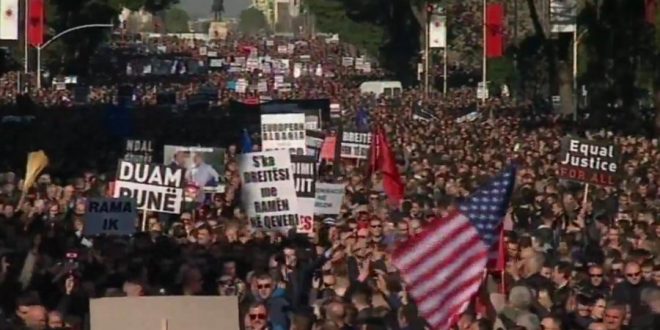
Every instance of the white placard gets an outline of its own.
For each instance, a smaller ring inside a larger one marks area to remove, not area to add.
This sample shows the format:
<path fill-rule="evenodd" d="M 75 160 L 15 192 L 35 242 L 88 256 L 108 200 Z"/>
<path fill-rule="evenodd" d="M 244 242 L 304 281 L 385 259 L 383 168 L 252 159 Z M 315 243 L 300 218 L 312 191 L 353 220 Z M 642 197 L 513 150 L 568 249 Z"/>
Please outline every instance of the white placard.
<path fill-rule="evenodd" d="M 486 84 L 483 82 L 479 82 L 477 88 L 477 98 L 481 100 L 485 100 L 485 99 L 489 98 L 489 91 Z"/>
<path fill-rule="evenodd" d="M 287 150 L 276 150 L 253 153 L 239 154 L 238 160 L 242 181 L 241 197 L 253 231 L 272 231 L 285 232 L 298 226 L 298 208 L 290 157 Z"/>
<path fill-rule="evenodd" d="M 343 57 L 342 60 L 342 66 L 347 67 L 353 66 L 354 64 L 354 58 L 352 57 Z"/>
<path fill-rule="evenodd" d="M 181 210 L 181 205 L 183 201 L 184 189 L 184 169 L 171 167 L 162 165 L 135 163 L 124 161 L 120 161 L 118 166 L 116 179 L 113 193 L 113 197 L 118 198 L 131 198 L 136 200 L 138 209 L 167 213 L 179 214 Z"/>
<path fill-rule="evenodd" d="M 331 104 L 330 105 L 330 115 L 332 119 L 340 118 L 342 113 L 341 110 L 341 106 L 337 103 L 333 103 Z"/>
<path fill-rule="evenodd" d="M 343 132 L 341 144 L 341 157 L 349 159 L 367 159 L 369 155 L 369 151 L 371 143 L 371 133 L 347 132 Z"/>
<path fill-rule="evenodd" d="M 322 147 L 325 136 L 323 132 L 312 130 L 306 130 L 306 155 L 315 157 L 316 160 L 319 161 Z"/>
<path fill-rule="evenodd" d="M 305 115 L 301 113 L 296 114 L 265 114 L 261 115 L 261 128 L 262 146 L 264 151 L 284 149 L 295 155 L 304 155 L 306 147 L 305 142 Z"/>
<path fill-rule="evenodd" d="M 577 27 L 577 20 L 578 4 L 576 0 L 550 0 L 550 18 L 551 32 L 556 33 L 566 33 L 575 32 Z"/>
<path fill-rule="evenodd" d="M 83 231 L 83 235 L 90 236 L 103 234 L 108 235 L 132 235 L 135 231 L 137 215 L 137 208 L 134 200 L 127 198 L 115 199 L 117 198 L 92 198 L 87 200 L 86 212 L 84 218 L 85 222 Z"/>
<path fill-rule="evenodd" d="M 342 203 L 345 193 L 345 184 L 318 183 L 316 184 L 315 201 L 315 209 L 314 213 L 318 215 L 338 215 L 340 212 Z"/>

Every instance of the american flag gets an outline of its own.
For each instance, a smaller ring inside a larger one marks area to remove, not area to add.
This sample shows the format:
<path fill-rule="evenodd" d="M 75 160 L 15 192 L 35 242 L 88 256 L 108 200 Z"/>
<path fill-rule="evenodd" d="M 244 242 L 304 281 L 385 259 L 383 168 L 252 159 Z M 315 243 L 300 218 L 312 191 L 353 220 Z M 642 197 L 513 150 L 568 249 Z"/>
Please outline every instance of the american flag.
<path fill-rule="evenodd" d="M 466 309 L 472 296 L 477 292 L 482 280 L 490 249 L 498 239 L 498 228 L 506 212 L 515 179 L 515 168 L 509 167 L 490 182 L 470 196 L 457 210 L 446 217 L 432 222 L 424 231 L 396 248 L 393 255 L 393 261 L 407 284 L 408 293 L 416 302 L 419 312 L 434 329 L 448 329 L 455 321 L 457 316 Z"/>

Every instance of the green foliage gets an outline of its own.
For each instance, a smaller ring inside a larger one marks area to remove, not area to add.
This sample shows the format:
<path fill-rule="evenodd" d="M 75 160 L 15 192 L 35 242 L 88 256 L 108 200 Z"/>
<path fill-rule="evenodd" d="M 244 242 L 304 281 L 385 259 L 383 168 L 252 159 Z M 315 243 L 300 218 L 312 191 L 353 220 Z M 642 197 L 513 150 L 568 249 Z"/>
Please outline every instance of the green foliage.
<path fill-rule="evenodd" d="M 372 56 L 378 56 L 381 45 L 383 41 L 384 31 L 383 27 L 373 23 L 367 22 L 358 22 L 349 18 L 347 14 L 347 6 L 340 0 L 308 0 L 306 3 L 309 9 L 315 16 L 317 28 L 322 32 L 339 34 L 340 39 L 365 50 Z M 356 0 L 356 4 L 365 0 Z M 354 11 L 351 13 L 355 14 L 358 12 Z"/>
<path fill-rule="evenodd" d="M 257 33 L 262 30 L 268 29 L 268 23 L 263 13 L 259 10 L 255 8 L 249 8 L 244 10 L 240 13 L 239 20 L 239 25 L 238 27 L 240 31 L 246 34 L 253 34 Z"/>
<path fill-rule="evenodd" d="M 316 26 L 321 32 L 338 33 L 341 39 L 379 59 L 380 65 L 394 73 L 399 80 L 408 85 L 416 80 L 414 70 L 419 59 L 420 39 L 419 8 L 416 4 L 422 0 L 309 0 L 305 2 L 307 9 L 314 14 Z"/>
<path fill-rule="evenodd" d="M 616 99 L 622 100 L 625 107 L 632 108 L 636 106 L 639 95 L 638 89 L 648 87 L 653 79 L 654 53 L 658 51 L 654 41 L 656 37 L 651 26 L 645 22 L 645 17 L 634 3 L 629 1 L 612 0 L 602 3 L 599 16 L 594 6 L 586 6 L 581 14 L 583 28 L 589 31 L 583 41 L 588 58 L 588 67 L 583 80 L 589 85 L 596 86 L 591 94 L 594 100 L 605 102 L 611 102 Z"/>
<path fill-rule="evenodd" d="M 165 24 L 167 32 L 174 33 L 184 33 L 189 32 L 189 28 L 188 23 L 190 19 L 188 13 L 184 10 L 178 7 L 174 7 L 167 10 L 165 14 Z"/>
<path fill-rule="evenodd" d="M 487 77 L 491 84 L 500 85 L 508 83 L 513 79 L 514 72 L 513 61 L 510 57 L 501 57 L 497 58 L 489 59 L 487 65 Z"/>

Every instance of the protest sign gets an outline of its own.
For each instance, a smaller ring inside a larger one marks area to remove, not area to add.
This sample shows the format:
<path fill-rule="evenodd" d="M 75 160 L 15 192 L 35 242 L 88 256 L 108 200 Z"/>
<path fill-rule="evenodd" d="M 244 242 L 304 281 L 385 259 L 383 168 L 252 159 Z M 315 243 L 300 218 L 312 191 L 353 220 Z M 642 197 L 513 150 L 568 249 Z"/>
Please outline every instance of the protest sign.
<path fill-rule="evenodd" d="M 332 119 L 336 119 L 341 118 L 342 113 L 341 106 L 337 103 L 333 103 L 332 105 L 331 103 L 329 107 L 330 111 L 330 116 Z"/>
<path fill-rule="evenodd" d="M 297 233 L 312 233 L 313 227 L 315 196 L 315 188 L 317 175 L 316 166 L 316 158 L 312 156 L 303 156 L 291 155 L 291 161 L 293 169 L 293 175 L 296 193 L 298 198 L 298 216 L 299 222 L 297 228 Z"/>
<path fill-rule="evenodd" d="M 322 132 L 311 130 L 307 130 L 305 140 L 306 148 L 306 152 L 305 154 L 309 156 L 313 156 L 318 163 L 321 154 L 321 150 L 326 135 Z"/>
<path fill-rule="evenodd" d="M 219 148 L 203 147 L 177 146 L 165 145 L 163 153 L 164 163 L 173 166 L 181 167 L 185 169 L 185 178 L 186 184 L 193 185 L 207 190 L 216 191 L 221 185 L 220 179 L 224 172 L 224 167 L 225 149 Z"/>
<path fill-rule="evenodd" d="M 118 329 L 127 330 L 161 329 L 174 330 L 213 330 L 217 329 L 230 330 L 240 330 L 239 321 L 238 298 L 234 296 L 156 296 L 152 297 L 117 297 L 94 299 L 89 300 L 90 310 L 89 314 L 91 329 L 98 330 L 114 330 Z"/>
<path fill-rule="evenodd" d="M 301 99 L 297 100 L 276 100 L 260 105 L 260 114 L 302 113 L 305 114 L 307 129 L 321 129 L 325 128 L 324 124 L 330 122 L 330 104 L 328 99 Z M 314 124 L 313 120 L 318 121 Z"/>
<path fill-rule="evenodd" d="M 182 201 L 183 201 L 184 169 L 154 164 L 150 164 L 134 163 L 120 160 L 118 166 L 113 195 L 116 198 L 132 198 L 136 200 L 138 209 L 160 212 L 177 214 L 180 213 Z"/>
<path fill-rule="evenodd" d="M 289 152 L 284 150 L 269 151 L 243 154 L 238 156 L 238 160 L 243 186 L 241 190 L 243 202 L 253 231 L 273 231 L 286 232 L 292 228 L 297 228 L 298 222 L 298 214 L 297 197 L 293 177 L 291 162 Z"/>
<path fill-rule="evenodd" d="M 319 130 L 319 124 L 320 120 L 318 115 L 305 115 L 305 129 L 308 130 Z"/>
<path fill-rule="evenodd" d="M 261 130 L 262 146 L 264 151 L 285 149 L 292 155 L 304 155 L 306 150 L 305 139 L 305 114 L 265 114 L 261 116 Z"/>
<path fill-rule="evenodd" d="M 368 159 L 369 151 L 371 143 L 371 133 L 347 132 L 343 132 L 342 136 L 341 147 L 341 157 L 349 159 Z"/>
<path fill-rule="evenodd" d="M 209 39 L 214 40 L 222 40 L 226 39 L 228 32 L 228 27 L 226 22 L 211 22 L 209 25 L 209 29 L 208 33 Z"/>
<path fill-rule="evenodd" d="M 314 213 L 320 215 L 338 215 L 340 212 L 342 203 L 345 193 L 345 184 L 317 183 L 316 185 Z"/>
<path fill-rule="evenodd" d="M 326 136 L 322 145 L 321 154 L 321 159 L 324 159 L 330 161 L 334 161 L 335 157 L 335 152 L 337 140 L 335 135 L 328 135 L 330 136 Z"/>
<path fill-rule="evenodd" d="M 619 169 L 620 149 L 616 146 L 612 144 L 584 139 L 569 137 L 564 137 L 561 142 L 561 150 L 559 158 L 559 166 L 558 175 L 560 178 L 593 184 L 607 186 L 616 186 Z"/>
<path fill-rule="evenodd" d="M 102 234 L 111 235 L 129 235 L 134 234 L 137 215 L 137 208 L 135 204 L 135 200 L 127 198 L 93 198 L 87 200 L 86 212 L 84 218 L 85 222 L 83 232 L 84 235 L 98 235 Z"/>
<path fill-rule="evenodd" d="M 330 114 L 329 101 L 326 99 L 313 99 L 311 100 L 274 100 L 268 101 L 258 104 L 247 104 L 244 102 L 234 101 L 230 101 L 229 112 L 229 118 L 237 127 L 246 128 L 251 131 L 258 126 L 262 124 L 261 119 L 261 115 L 289 114 L 304 114 L 306 118 L 318 118 L 318 123 L 314 125 L 310 122 L 303 121 L 306 125 L 320 129 L 324 129 L 324 123 L 330 123 Z M 281 76 L 274 76 L 274 89 L 281 89 L 282 87 L 278 81 L 285 79 Z"/>
<path fill-rule="evenodd" d="M 153 149 L 151 140 L 127 139 L 125 142 L 125 151 L 123 159 L 128 162 L 145 163 L 151 163 L 152 161 Z"/>

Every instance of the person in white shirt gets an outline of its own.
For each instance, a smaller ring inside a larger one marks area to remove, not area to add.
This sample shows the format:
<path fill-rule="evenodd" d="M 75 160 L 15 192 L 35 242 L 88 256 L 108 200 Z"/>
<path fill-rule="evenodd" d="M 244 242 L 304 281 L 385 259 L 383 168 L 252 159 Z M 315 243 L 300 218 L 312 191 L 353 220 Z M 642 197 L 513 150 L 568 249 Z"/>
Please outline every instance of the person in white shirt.
<path fill-rule="evenodd" d="M 193 157 L 193 166 L 188 170 L 186 174 L 186 178 L 187 182 L 193 183 L 199 187 L 204 187 L 208 185 L 212 186 L 218 183 L 219 175 L 215 169 L 211 166 L 205 163 L 201 154 L 195 154 Z"/>

